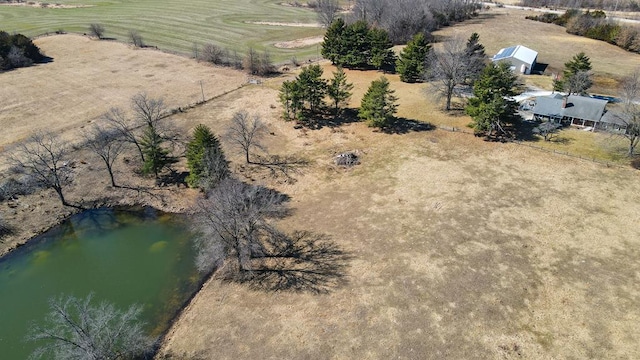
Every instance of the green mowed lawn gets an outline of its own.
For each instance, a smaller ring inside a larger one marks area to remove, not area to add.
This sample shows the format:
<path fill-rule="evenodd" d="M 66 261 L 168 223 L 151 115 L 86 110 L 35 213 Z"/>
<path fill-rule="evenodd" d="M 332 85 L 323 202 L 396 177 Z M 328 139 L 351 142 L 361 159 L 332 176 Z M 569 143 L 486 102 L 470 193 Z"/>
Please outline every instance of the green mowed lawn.
<path fill-rule="evenodd" d="M 267 49 L 272 55 L 275 61 L 283 61 L 295 56 L 300 59 L 316 57 L 318 52 L 317 45 L 296 49 L 279 49 L 272 45 L 277 42 L 322 35 L 323 29 L 306 27 L 260 25 L 248 23 L 257 21 L 266 22 L 313 23 L 317 21 L 315 13 L 309 9 L 280 5 L 283 1 L 273 0 L 116 0 L 110 1 L 88 0 L 60 0 L 53 2 L 68 5 L 87 5 L 86 7 L 68 8 L 44 8 L 21 6 L 0 6 L 0 29 L 11 33 L 18 32 L 32 37 L 61 30 L 68 32 L 86 33 L 90 23 L 101 23 L 106 29 L 105 37 L 126 41 L 130 30 L 139 31 L 147 45 L 156 46 L 161 49 L 192 55 L 195 43 L 200 45 L 211 42 L 243 54 L 249 46 L 259 50 Z"/>

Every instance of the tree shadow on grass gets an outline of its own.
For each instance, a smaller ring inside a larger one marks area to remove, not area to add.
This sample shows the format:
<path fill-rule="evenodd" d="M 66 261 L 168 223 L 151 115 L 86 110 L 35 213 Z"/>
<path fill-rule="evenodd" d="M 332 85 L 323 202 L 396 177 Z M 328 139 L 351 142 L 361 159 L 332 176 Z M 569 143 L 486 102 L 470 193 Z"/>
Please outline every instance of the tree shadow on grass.
<path fill-rule="evenodd" d="M 325 127 L 336 128 L 344 125 L 361 121 L 358 115 L 358 109 L 347 108 L 341 110 L 338 114 L 334 114 L 331 110 L 321 114 L 314 114 L 308 117 L 308 119 L 297 122 L 297 128 L 304 128 L 312 130 L 319 130 Z"/>
<path fill-rule="evenodd" d="M 160 186 L 181 185 L 187 186 L 186 179 L 190 172 L 184 171 L 179 172 L 172 169 L 169 173 L 161 174 L 156 180 L 156 185 Z"/>
<path fill-rule="evenodd" d="M 411 132 L 418 132 L 431 131 L 436 129 L 432 124 L 415 120 L 404 118 L 394 118 L 384 127 L 382 128 L 382 132 L 389 134 L 405 134 Z"/>
<path fill-rule="evenodd" d="M 328 293 L 343 286 L 347 281 L 346 270 L 348 263 L 352 257 L 326 235 L 303 231 L 298 231 L 291 234 L 285 234 L 276 230 L 271 230 L 269 239 L 262 249 L 257 249 L 252 265 L 253 269 L 241 271 L 229 280 L 245 284 L 255 290 L 305 292 L 320 294 Z"/>
<path fill-rule="evenodd" d="M 541 139 L 535 134 L 534 130 L 539 124 L 533 121 L 521 121 L 513 127 L 514 132 L 516 140 L 521 141 L 525 141 L 536 142 Z"/>

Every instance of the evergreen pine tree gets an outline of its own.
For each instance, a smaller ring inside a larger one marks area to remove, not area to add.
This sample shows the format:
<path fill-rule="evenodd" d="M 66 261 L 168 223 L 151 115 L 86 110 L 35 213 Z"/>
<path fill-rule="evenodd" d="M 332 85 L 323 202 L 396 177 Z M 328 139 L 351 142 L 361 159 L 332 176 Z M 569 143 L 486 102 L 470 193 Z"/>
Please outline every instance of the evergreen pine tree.
<path fill-rule="evenodd" d="M 386 77 L 382 76 L 379 80 L 373 80 L 362 100 L 358 116 L 367 122 L 369 126 L 381 128 L 387 125 L 397 110 L 397 97 L 394 96 L 394 91 L 389 88 L 389 82 Z"/>
<path fill-rule="evenodd" d="M 329 60 L 335 65 L 342 65 L 344 54 L 343 50 L 344 36 L 346 24 L 342 18 L 336 18 L 327 29 L 324 36 L 324 40 L 322 44 L 322 50 L 321 52 L 323 57 Z"/>
<path fill-rule="evenodd" d="M 468 77 L 467 81 L 470 85 L 479 77 L 483 70 L 486 65 L 485 61 L 487 57 L 485 53 L 485 49 L 483 45 L 479 42 L 479 35 L 474 32 L 470 37 L 466 43 L 465 56 L 468 62 Z"/>
<path fill-rule="evenodd" d="M 414 83 L 418 81 L 423 77 L 425 70 L 426 57 L 431 47 L 426 40 L 424 34 L 418 33 L 408 42 L 406 47 L 402 51 L 399 58 L 396 63 L 396 69 L 400 76 L 401 81 L 410 83 Z"/>
<path fill-rule="evenodd" d="M 496 64 L 492 63 L 485 68 L 476 82 L 475 82 L 473 91 L 474 97 L 470 98 L 466 110 L 467 114 L 471 116 L 473 120 L 472 126 L 476 134 L 486 134 L 490 136 L 494 134 L 494 131 L 499 131 L 505 133 L 504 124 L 516 122 L 517 118 L 517 104 L 514 100 L 509 100 L 508 97 L 516 95 L 517 77 L 510 69 L 510 65 L 507 63 Z"/>
<path fill-rule="evenodd" d="M 224 157 L 224 153 L 218 139 L 209 128 L 204 125 L 200 124 L 195 127 L 192 140 L 188 143 L 186 154 L 188 167 L 190 172 L 186 180 L 188 185 L 193 188 L 198 187 L 202 188 L 205 183 L 210 185 L 208 187 L 212 186 L 227 175 L 228 171 L 228 164 Z"/>
<path fill-rule="evenodd" d="M 153 173 L 157 179 L 160 171 L 165 167 L 175 162 L 175 159 L 169 155 L 169 151 L 162 147 L 163 140 L 154 127 L 148 126 L 145 130 L 140 141 L 140 142 L 145 159 L 142 170 L 144 174 L 149 174 Z"/>
<path fill-rule="evenodd" d="M 334 77 L 330 81 L 327 88 L 327 92 L 328 96 L 332 99 L 334 107 L 335 114 L 338 114 L 341 106 L 347 103 L 352 94 L 353 84 L 347 82 L 346 75 L 341 67 L 338 67 L 337 71 L 333 73 Z"/>
<path fill-rule="evenodd" d="M 369 33 L 369 25 L 364 21 L 358 21 L 346 27 L 343 36 L 343 48 L 341 59 L 335 64 L 350 68 L 363 68 L 369 65 L 370 52 L 371 48 Z"/>
<path fill-rule="evenodd" d="M 322 79 L 323 70 L 319 65 L 315 64 L 304 68 L 298 76 L 296 80 L 300 95 L 300 97 L 308 106 L 310 113 L 313 114 L 317 112 L 324 104 L 324 99 L 327 89 L 327 84 L 326 80 Z"/>
<path fill-rule="evenodd" d="M 382 29 L 373 28 L 368 31 L 367 38 L 369 46 L 369 56 L 366 62 L 380 71 L 383 68 L 392 67 L 395 61 L 395 54 L 392 49 L 393 44 L 389 38 L 387 31 Z"/>
<path fill-rule="evenodd" d="M 583 51 L 575 55 L 574 55 L 571 61 L 565 63 L 565 69 L 563 72 L 563 78 L 560 84 L 567 93 L 572 94 L 584 94 L 591 87 L 592 83 L 589 72 L 592 68 L 589 57 L 587 57 Z M 554 91 L 556 86 L 554 82 Z"/>
<path fill-rule="evenodd" d="M 279 97 L 280 101 L 284 108 L 283 115 L 284 119 L 288 121 L 295 119 L 299 119 L 300 114 L 304 107 L 303 102 L 301 97 L 300 88 L 297 80 L 293 80 L 291 81 L 284 81 L 280 90 Z"/>

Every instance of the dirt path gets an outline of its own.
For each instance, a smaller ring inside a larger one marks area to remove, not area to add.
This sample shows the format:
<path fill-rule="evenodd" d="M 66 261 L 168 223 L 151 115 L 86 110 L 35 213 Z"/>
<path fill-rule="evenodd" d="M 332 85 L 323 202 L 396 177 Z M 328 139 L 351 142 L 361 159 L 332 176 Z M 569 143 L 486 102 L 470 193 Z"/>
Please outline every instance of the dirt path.
<path fill-rule="evenodd" d="M 317 44 L 322 43 L 324 38 L 323 36 L 313 36 L 315 37 L 310 37 L 288 41 L 275 43 L 274 46 L 280 48 L 297 48 L 309 46 Z"/>

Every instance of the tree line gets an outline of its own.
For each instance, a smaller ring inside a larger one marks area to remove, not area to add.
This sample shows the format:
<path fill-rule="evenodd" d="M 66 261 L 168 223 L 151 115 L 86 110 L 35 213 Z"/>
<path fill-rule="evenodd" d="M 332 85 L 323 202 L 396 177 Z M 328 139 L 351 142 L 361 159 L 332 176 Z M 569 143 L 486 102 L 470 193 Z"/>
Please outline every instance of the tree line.
<path fill-rule="evenodd" d="M 348 22 L 364 21 L 370 25 L 380 28 L 388 32 L 391 41 L 395 44 L 405 43 L 417 33 L 422 33 L 429 38 L 430 31 L 469 19 L 476 15 L 481 6 L 477 0 L 464 0 L 460 1 L 442 0 L 356 0 Z"/>
<path fill-rule="evenodd" d="M 12 35 L 4 31 L 0 31 L 0 70 L 8 70 L 27 66 L 44 61 L 46 58 L 35 44 L 33 44 L 32 40 L 21 34 L 14 34 Z"/>
<path fill-rule="evenodd" d="M 618 22 L 607 18 L 605 12 L 600 10 L 591 11 L 589 10 L 585 11 L 574 9 L 568 9 L 561 15 L 550 13 L 525 17 L 528 19 L 547 23 L 551 23 L 565 27 L 567 32 L 571 34 L 578 35 L 607 42 L 631 52 L 640 53 L 640 27 L 629 24 L 621 24 Z"/>
<path fill-rule="evenodd" d="M 197 60 L 207 62 L 218 65 L 246 71 L 249 75 L 266 76 L 277 72 L 276 68 L 270 54 L 266 49 L 260 52 L 250 46 L 245 54 L 241 54 L 234 50 L 226 49 L 212 43 L 208 43 L 200 47 L 194 44 L 194 56 Z"/>

